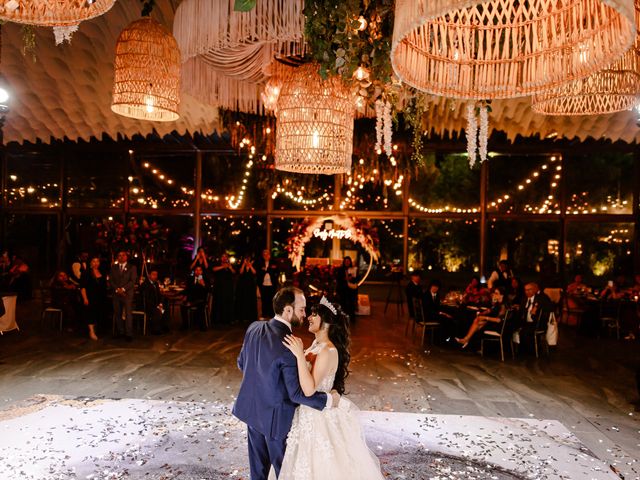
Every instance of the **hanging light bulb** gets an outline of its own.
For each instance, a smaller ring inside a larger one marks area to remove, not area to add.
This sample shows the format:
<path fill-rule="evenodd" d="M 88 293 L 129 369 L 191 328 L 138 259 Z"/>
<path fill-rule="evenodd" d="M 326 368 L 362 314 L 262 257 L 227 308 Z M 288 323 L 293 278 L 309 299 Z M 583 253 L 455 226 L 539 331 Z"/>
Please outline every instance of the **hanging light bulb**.
<path fill-rule="evenodd" d="M 149 95 L 148 95 L 146 96 L 145 97 L 145 108 L 148 113 L 153 113 L 154 111 L 154 100 L 153 96 Z"/>
<path fill-rule="evenodd" d="M 361 66 L 360 66 L 355 70 L 354 75 L 354 77 L 359 81 L 361 81 L 369 77 L 369 72 L 365 67 Z"/>
<path fill-rule="evenodd" d="M 316 129 L 313 133 L 312 138 L 312 144 L 313 148 L 318 148 L 320 142 L 319 133 Z"/>
<path fill-rule="evenodd" d="M 364 31 L 367 27 L 367 20 L 361 15 L 358 19 L 358 31 Z"/>

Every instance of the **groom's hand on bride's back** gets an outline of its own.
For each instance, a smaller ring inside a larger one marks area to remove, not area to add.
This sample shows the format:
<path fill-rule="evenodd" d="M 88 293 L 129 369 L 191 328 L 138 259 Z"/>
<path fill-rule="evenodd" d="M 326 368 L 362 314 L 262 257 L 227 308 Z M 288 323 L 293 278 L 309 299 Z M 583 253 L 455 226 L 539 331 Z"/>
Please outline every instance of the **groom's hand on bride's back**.
<path fill-rule="evenodd" d="M 338 407 L 340 402 L 341 396 L 336 390 L 331 390 L 330 394 L 332 398 L 332 401 L 331 408 L 336 408 Z"/>

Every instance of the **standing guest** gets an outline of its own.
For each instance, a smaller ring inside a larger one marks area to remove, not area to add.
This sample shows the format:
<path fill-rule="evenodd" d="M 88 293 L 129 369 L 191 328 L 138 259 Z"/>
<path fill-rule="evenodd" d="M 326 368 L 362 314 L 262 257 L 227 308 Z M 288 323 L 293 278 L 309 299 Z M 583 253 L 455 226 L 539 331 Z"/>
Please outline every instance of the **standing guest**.
<path fill-rule="evenodd" d="M 136 267 L 128 263 L 128 255 L 126 251 L 122 250 L 117 253 L 117 262 L 113 264 L 109 277 L 109 283 L 113 293 L 113 306 L 115 318 L 116 329 L 119 335 L 124 335 L 127 341 L 131 341 L 133 334 L 132 310 L 135 284 L 137 279 L 137 274 Z M 124 315 L 124 325 L 122 324 L 123 320 Z"/>
<path fill-rule="evenodd" d="M 509 291 L 511 284 L 511 278 L 514 276 L 513 273 L 509 267 L 509 262 L 506 260 L 500 260 L 498 264 L 498 269 L 493 271 L 488 279 L 487 283 L 489 290 L 492 290 L 499 287 L 503 287 L 507 291 Z"/>
<path fill-rule="evenodd" d="M 494 290 L 492 294 L 492 304 L 490 308 L 479 311 L 476 317 L 465 336 L 461 338 L 456 337 L 456 341 L 462 345 L 462 348 L 466 348 L 471 339 L 476 332 L 483 329 L 497 331 L 504 320 L 507 309 L 505 302 L 505 292 L 503 288 L 499 287 Z"/>
<path fill-rule="evenodd" d="M 4 290 L 8 288 L 9 278 L 9 272 L 11 265 L 11 258 L 7 250 L 3 250 L 0 256 L 0 290 Z"/>
<path fill-rule="evenodd" d="M 423 289 L 421 283 L 421 277 L 419 272 L 415 271 L 410 274 L 410 280 L 405 290 L 406 294 L 408 308 L 409 314 L 410 319 L 415 320 L 415 315 L 414 304 L 413 300 L 416 299 L 422 300 L 423 294 Z"/>
<path fill-rule="evenodd" d="M 190 310 L 195 312 L 195 319 L 198 324 L 201 331 L 206 331 L 206 325 L 205 310 L 207 306 L 207 297 L 210 290 L 210 285 L 208 280 L 205 275 L 201 266 L 196 266 L 194 270 L 193 275 L 188 282 L 185 290 L 186 302 L 182 304 L 181 308 L 182 324 L 182 329 L 185 330 L 188 328 L 188 315 Z"/>
<path fill-rule="evenodd" d="M 29 266 L 23 261 L 21 257 L 14 255 L 11 266 L 8 273 L 9 280 L 8 285 L 9 289 L 17 293 L 18 300 L 26 300 L 31 298 L 32 294 L 32 290 L 30 272 Z"/>
<path fill-rule="evenodd" d="M 336 291 L 342 308 L 349 317 L 351 322 L 355 322 L 355 317 L 357 305 L 358 292 L 357 279 L 357 267 L 354 266 L 350 256 L 345 256 L 341 266 L 336 269 Z"/>
<path fill-rule="evenodd" d="M 439 280 L 432 280 L 427 291 L 423 294 L 423 309 L 425 321 L 430 322 L 438 322 L 443 328 L 443 332 L 444 338 L 451 338 L 455 332 L 455 327 L 452 316 L 441 310 L 441 296 L 439 291 L 441 287 Z"/>
<path fill-rule="evenodd" d="M 257 288 L 256 275 L 256 271 L 253 265 L 252 257 L 247 256 L 243 260 L 240 268 L 236 291 L 236 320 L 239 322 L 251 322 L 256 321 L 258 317 L 257 308 L 257 297 L 256 292 Z"/>
<path fill-rule="evenodd" d="M 96 325 L 103 323 L 108 306 L 106 277 L 100 272 L 100 259 L 94 256 L 90 261 L 88 270 L 84 272 L 80 282 L 81 288 L 81 295 L 85 309 L 84 310 L 85 320 L 88 326 L 89 332 L 89 336 L 93 341 L 98 340 L 96 333 Z"/>
<path fill-rule="evenodd" d="M 214 282 L 213 291 L 213 323 L 234 323 L 233 318 L 234 301 L 233 278 L 235 272 L 228 255 L 226 253 L 221 256 L 220 262 L 213 268 L 213 278 Z"/>
<path fill-rule="evenodd" d="M 144 304 L 145 313 L 150 324 L 150 332 L 155 335 L 169 332 L 169 322 L 168 309 L 160 290 L 160 286 L 158 282 L 158 271 L 154 269 L 150 269 L 147 279 L 143 283 L 141 287 L 141 291 Z"/>
<path fill-rule="evenodd" d="M 89 254 L 86 252 L 81 252 L 71 266 L 71 280 L 78 285 L 82 276 L 87 270 L 88 266 Z"/>
<path fill-rule="evenodd" d="M 270 250 L 266 249 L 262 253 L 262 257 L 256 267 L 257 279 L 261 300 L 261 317 L 267 319 L 273 318 L 274 314 L 273 307 L 273 299 L 275 294 L 279 287 L 278 283 L 279 275 L 279 270 L 277 264 L 271 260 Z"/>
<path fill-rule="evenodd" d="M 204 247 L 200 246 L 197 250 L 196 256 L 191 264 L 190 269 L 192 271 L 198 266 L 202 267 L 204 273 L 209 270 L 209 265 Z"/>
<path fill-rule="evenodd" d="M 58 271 L 51 283 L 51 292 L 52 306 L 63 311 L 63 316 L 67 321 L 70 326 L 75 326 L 77 314 L 78 302 L 78 290 L 76 285 L 72 282 L 64 271 Z"/>

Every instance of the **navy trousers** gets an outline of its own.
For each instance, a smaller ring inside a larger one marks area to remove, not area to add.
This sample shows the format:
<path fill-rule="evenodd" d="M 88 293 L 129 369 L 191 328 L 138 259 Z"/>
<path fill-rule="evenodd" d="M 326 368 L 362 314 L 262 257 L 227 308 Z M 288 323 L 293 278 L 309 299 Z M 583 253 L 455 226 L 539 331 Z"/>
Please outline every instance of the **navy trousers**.
<path fill-rule="evenodd" d="M 267 438 L 252 427 L 248 426 L 248 449 L 250 465 L 251 480 L 267 480 L 271 465 L 273 465 L 276 475 L 279 476 L 280 471 L 284 457 L 286 446 L 286 438 L 278 440 Z"/>

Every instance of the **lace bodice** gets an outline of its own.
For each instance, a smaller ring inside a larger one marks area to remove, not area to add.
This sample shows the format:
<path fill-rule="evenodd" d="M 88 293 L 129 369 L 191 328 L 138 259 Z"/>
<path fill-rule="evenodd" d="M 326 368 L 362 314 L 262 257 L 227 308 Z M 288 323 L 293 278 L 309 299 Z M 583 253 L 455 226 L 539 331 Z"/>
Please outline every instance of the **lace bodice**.
<path fill-rule="evenodd" d="M 316 391 L 328 393 L 332 390 L 333 385 L 335 378 L 337 367 L 331 370 L 320 382 L 316 387 Z M 310 347 L 305 351 L 305 355 L 318 355 L 325 347 L 330 351 L 335 351 L 335 348 L 328 348 L 326 343 L 321 343 L 314 341 Z M 308 360 L 307 365 L 311 371 L 312 365 Z"/>

